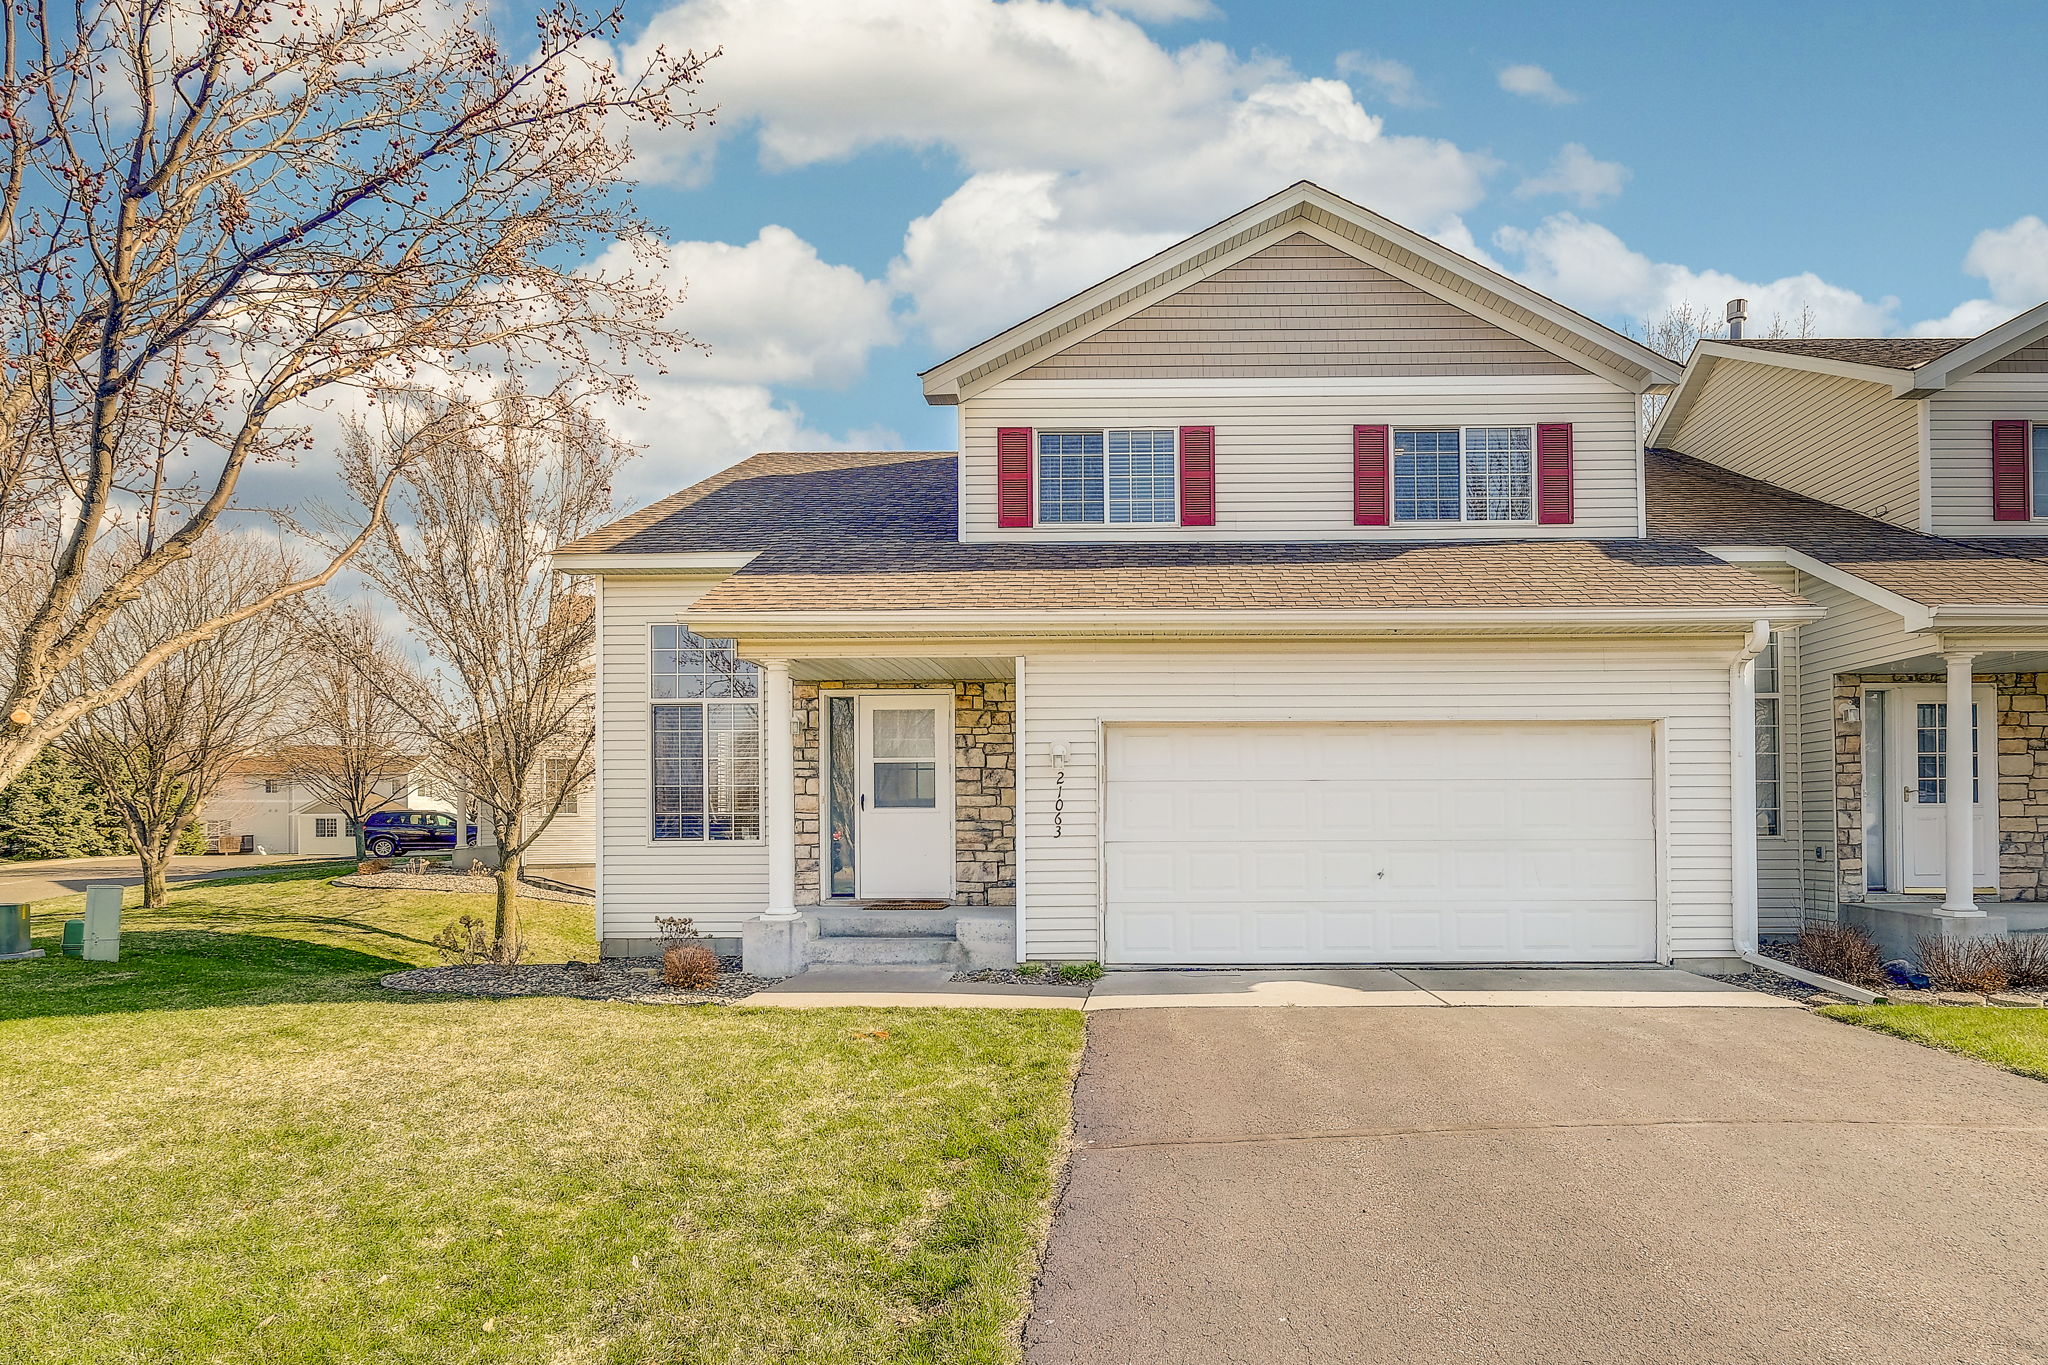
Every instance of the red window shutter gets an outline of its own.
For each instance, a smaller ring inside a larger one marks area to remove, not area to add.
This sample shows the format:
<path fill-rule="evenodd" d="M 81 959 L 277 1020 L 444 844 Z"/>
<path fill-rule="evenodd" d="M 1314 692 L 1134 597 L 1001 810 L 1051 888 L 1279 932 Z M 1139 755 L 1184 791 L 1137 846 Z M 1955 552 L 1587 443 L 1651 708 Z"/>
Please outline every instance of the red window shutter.
<path fill-rule="evenodd" d="M 1546 525 L 1572 524 L 1575 520 L 1573 484 L 1573 429 L 1570 423 L 1539 424 L 1536 429 L 1535 480 L 1538 523 Z"/>
<path fill-rule="evenodd" d="M 1354 524 L 1362 526 L 1386 526 L 1391 524 L 1390 488 L 1390 428 L 1384 425 L 1362 426 L 1353 427 L 1353 470 Z"/>
<path fill-rule="evenodd" d="M 1212 528 L 1215 524 L 1215 484 L 1214 427 L 1189 426 L 1179 428 L 1180 525 Z"/>
<path fill-rule="evenodd" d="M 1029 428 L 1000 428 L 997 433 L 997 523 L 1000 528 L 1030 528 L 1034 523 L 1033 488 L 1033 430 Z"/>
<path fill-rule="evenodd" d="M 2000 521 L 2026 521 L 2031 519 L 2031 507 L 2028 448 L 2032 425 L 2026 419 L 1993 420 L 1991 427 L 1991 474 L 1993 519 Z"/>

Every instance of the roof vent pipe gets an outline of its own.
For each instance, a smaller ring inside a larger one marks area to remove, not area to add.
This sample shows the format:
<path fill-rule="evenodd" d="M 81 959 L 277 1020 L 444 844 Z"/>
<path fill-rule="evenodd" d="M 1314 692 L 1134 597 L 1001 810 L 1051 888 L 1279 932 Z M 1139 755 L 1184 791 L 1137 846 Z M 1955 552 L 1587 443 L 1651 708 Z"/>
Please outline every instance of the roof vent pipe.
<path fill-rule="evenodd" d="M 1743 336 L 1743 329 L 1748 317 L 1748 300 L 1740 298 L 1727 301 L 1725 313 L 1728 329 L 1729 340 L 1740 340 Z"/>

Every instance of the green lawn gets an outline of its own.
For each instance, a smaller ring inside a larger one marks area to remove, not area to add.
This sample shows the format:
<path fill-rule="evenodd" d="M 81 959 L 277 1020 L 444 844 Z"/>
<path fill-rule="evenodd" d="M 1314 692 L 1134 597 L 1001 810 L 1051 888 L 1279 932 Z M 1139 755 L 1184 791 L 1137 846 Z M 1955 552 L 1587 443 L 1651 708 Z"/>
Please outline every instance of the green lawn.
<path fill-rule="evenodd" d="M 57 902 L 44 961 L 0 966 L 0 1336 L 8 1362 L 970 1362 L 1014 1359 L 1014 1333 L 1053 1190 L 1081 1021 L 1070 1011 L 759 1010 L 399 995 L 374 986 L 380 973 L 437 960 L 426 940 L 461 909 L 483 912 L 488 898 L 328 887 L 329 868 L 180 887 L 166 913 L 131 912 L 119 965 L 55 959 Z M 543 959 L 591 953 L 584 908 L 528 901 L 528 934 Z"/>
<path fill-rule="evenodd" d="M 1846 1005 L 1825 1007 L 1819 1011 L 1826 1016 L 1881 1031 L 1908 1040 L 1970 1056 L 2012 1072 L 2048 1081 L 2048 1009 L 1906 1005 Z"/>

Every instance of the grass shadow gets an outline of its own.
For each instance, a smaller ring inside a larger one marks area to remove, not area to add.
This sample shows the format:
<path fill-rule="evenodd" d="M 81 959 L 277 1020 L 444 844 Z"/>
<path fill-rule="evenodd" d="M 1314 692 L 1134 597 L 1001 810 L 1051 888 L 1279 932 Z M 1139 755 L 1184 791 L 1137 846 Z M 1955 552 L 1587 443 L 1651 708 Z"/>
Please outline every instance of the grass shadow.
<path fill-rule="evenodd" d="M 0 1021 L 294 1002 L 373 1000 L 389 1003 L 416 1003 L 433 997 L 385 990 L 376 984 L 382 975 L 415 967 L 418 963 L 356 950 L 267 935 L 172 929 L 125 931 L 119 962 L 91 962 L 62 956 L 55 939 L 38 940 L 47 956 L 0 965 Z"/>

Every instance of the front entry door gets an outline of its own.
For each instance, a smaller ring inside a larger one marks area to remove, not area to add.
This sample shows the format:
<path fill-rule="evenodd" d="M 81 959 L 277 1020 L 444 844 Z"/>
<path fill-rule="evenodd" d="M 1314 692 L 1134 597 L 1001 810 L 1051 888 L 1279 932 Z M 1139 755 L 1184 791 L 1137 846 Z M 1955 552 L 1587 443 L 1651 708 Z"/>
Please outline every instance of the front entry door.
<path fill-rule="evenodd" d="M 1977 689 L 1973 728 L 1978 732 L 1975 764 L 1949 763 L 1951 729 L 1943 687 L 1906 687 L 1893 691 L 1890 747 L 1886 769 L 1892 780 L 1893 810 L 1899 815 L 1892 889 L 1915 893 L 1937 893 L 1946 889 L 1946 814 L 1951 797 L 1974 789 L 1976 850 L 1975 887 L 1995 893 L 1997 886 L 1997 747 L 1982 744 L 1985 723 L 1996 724 L 1995 690 Z"/>
<path fill-rule="evenodd" d="M 953 695 L 949 692 L 864 695 L 859 698 L 857 856 L 858 895 L 866 899 L 952 899 L 954 855 L 952 787 Z"/>

